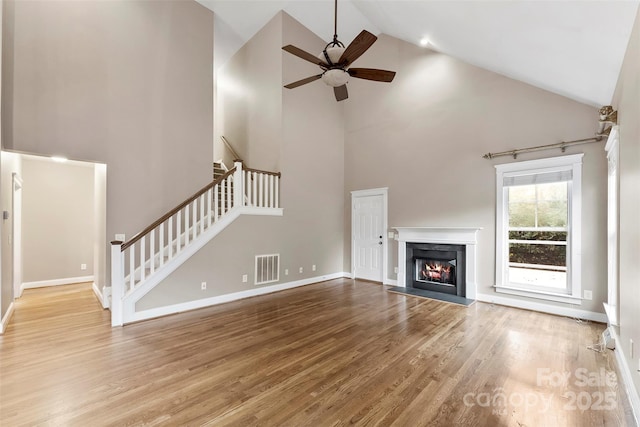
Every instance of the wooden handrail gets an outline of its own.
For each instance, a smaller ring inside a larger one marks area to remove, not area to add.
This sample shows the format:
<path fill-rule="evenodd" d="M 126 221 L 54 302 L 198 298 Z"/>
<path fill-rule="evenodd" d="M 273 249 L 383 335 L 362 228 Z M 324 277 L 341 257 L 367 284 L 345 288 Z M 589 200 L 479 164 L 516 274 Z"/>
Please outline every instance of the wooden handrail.
<path fill-rule="evenodd" d="M 277 177 L 281 177 L 281 173 L 279 172 L 273 172 L 260 170 L 256 169 L 248 168 L 244 167 L 243 170 L 251 172 L 255 172 L 263 174 L 277 176 Z"/>
<path fill-rule="evenodd" d="M 227 148 L 231 153 L 234 157 L 234 161 L 242 161 L 242 160 L 235 150 L 233 148 L 227 139 L 223 136 L 220 137 Z"/>
<path fill-rule="evenodd" d="M 226 173 L 207 185 L 164 215 L 155 221 L 150 225 L 126 242 L 121 245 L 121 250 L 124 251 L 158 226 L 164 222 L 183 208 L 195 200 L 207 191 L 224 180 L 235 172 L 236 168 L 235 167 L 226 172 Z"/>

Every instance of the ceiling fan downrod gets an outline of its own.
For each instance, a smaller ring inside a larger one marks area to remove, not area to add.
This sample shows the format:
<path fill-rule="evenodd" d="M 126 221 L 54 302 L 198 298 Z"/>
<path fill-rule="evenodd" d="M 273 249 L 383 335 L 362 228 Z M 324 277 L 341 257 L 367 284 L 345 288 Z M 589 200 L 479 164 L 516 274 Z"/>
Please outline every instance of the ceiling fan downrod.
<path fill-rule="evenodd" d="M 332 67 L 338 65 L 332 61 L 327 51 L 328 48 L 340 48 L 345 49 L 345 45 L 342 42 L 338 40 L 337 31 L 337 0 L 334 0 L 334 34 L 332 42 L 328 43 L 325 47 L 322 53 L 327 63 Z"/>

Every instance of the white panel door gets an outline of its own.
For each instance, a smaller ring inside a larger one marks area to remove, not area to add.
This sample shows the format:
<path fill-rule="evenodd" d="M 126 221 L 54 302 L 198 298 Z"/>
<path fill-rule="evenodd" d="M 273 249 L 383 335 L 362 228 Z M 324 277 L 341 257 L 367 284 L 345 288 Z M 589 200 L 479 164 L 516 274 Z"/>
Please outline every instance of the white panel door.
<path fill-rule="evenodd" d="M 352 235 L 354 277 L 381 282 L 383 281 L 383 238 L 385 231 L 383 228 L 383 195 L 371 195 L 369 196 L 361 196 L 353 198 L 353 212 Z"/>

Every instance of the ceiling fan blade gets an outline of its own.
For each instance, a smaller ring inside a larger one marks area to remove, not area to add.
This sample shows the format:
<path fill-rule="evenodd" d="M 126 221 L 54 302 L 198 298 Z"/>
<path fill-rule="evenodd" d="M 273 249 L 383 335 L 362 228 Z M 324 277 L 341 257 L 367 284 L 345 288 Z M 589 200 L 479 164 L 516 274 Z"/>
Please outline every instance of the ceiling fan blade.
<path fill-rule="evenodd" d="M 323 74 L 318 74 L 320 75 L 311 76 L 292 83 L 290 83 L 284 86 L 284 87 L 288 89 L 292 89 L 303 85 L 312 82 L 321 78 Z"/>
<path fill-rule="evenodd" d="M 300 58 L 320 66 L 325 67 L 328 65 L 318 57 L 311 54 L 303 50 L 292 45 L 288 45 L 281 48 L 282 49 Z"/>
<path fill-rule="evenodd" d="M 337 101 L 341 101 L 347 99 L 348 97 L 348 93 L 346 85 L 343 85 L 338 87 L 334 87 L 334 93 Z"/>
<path fill-rule="evenodd" d="M 392 71 L 376 69 L 364 68 L 352 68 L 347 70 L 347 71 L 351 77 L 369 80 L 384 82 L 390 82 L 394 79 L 396 72 Z"/>
<path fill-rule="evenodd" d="M 377 39 L 377 37 L 364 29 L 351 43 L 346 49 L 343 53 L 339 61 L 339 63 L 346 67 L 360 57 L 366 50 L 370 48 Z"/>

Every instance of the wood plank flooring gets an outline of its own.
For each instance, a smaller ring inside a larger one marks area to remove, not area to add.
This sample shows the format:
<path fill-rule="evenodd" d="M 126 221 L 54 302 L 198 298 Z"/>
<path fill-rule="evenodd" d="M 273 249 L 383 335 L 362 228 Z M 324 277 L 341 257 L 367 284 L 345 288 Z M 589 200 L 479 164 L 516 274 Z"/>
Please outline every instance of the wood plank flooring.
<path fill-rule="evenodd" d="M 352 425 L 411 426 L 634 426 L 622 384 L 606 384 L 606 374 L 617 377 L 613 353 L 592 351 L 586 347 L 596 343 L 604 326 L 538 313 L 480 303 L 467 307 L 386 292 L 382 286 L 366 282 L 340 279 L 113 329 L 109 326 L 109 312 L 101 309 L 88 284 L 29 290 L 16 303 L 16 311 L 5 335 L 0 337 L 0 426 L 64 425 L 81 426 L 161 425 L 180 426 L 329 426 Z M 570 375 L 563 384 L 559 377 L 567 371 Z M 580 382 L 589 373 L 588 384 Z"/>

